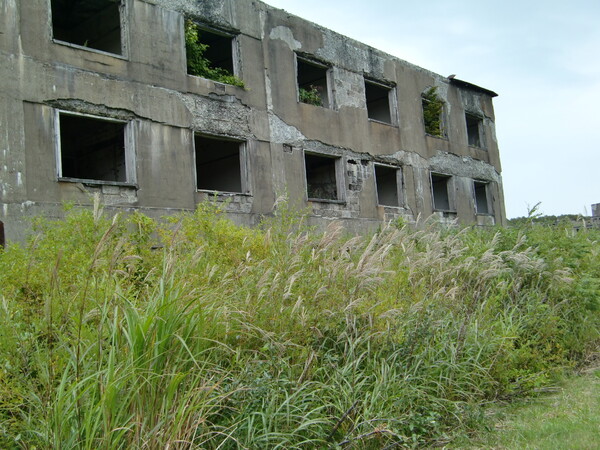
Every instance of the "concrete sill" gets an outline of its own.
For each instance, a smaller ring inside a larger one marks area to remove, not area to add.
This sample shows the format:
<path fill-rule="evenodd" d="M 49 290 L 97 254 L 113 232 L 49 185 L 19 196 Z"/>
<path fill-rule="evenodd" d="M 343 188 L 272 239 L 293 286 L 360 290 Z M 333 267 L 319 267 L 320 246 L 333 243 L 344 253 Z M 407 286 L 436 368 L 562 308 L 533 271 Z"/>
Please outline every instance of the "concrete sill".
<path fill-rule="evenodd" d="M 476 146 L 470 145 L 468 145 L 468 147 L 473 149 L 480 150 L 486 152 L 487 152 L 487 148 L 483 147 Z"/>
<path fill-rule="evenodd" d="M 79 50 L 82 50 L 90 52 L 108 56 L 123 60 L 128 60 L 127 56 L 122 54 L 118 54 L 88 47 L 56 39 L 53 39 L 53 43 L 59 45 L 68 47 Z"/>
<path fill-rule="evenodd" d="M 197 189 L 196 192 L 199 193 L 207 194 L 213 196 L 222 196 L 231 197 L 235 196 L 252 197 L 252 194 L 248 193 L 237 192 L 219 191 L 213 190 Z"/>
<path fill-rule="evenodd" d="M 399 128 L 398 125 L 391 123 L 381 121 L 374 119 L 369 118 L 368 121 L 374 123 L 384 125 L 396 128 Z"/>
<path fill-rule="evenodd" d="M 84 179 L 65 177 L 61 177 L 57 178 L 57 182 L 80 183 L 89 186 L 117 186 L 133 188 L 137 189 L 138 187 L 137 183 L 125 182 L 112 181 L 96 180 Z"/>
<path fill-rule="evenodd" d="M 426 133 L 425 132 L 425 136 L 428 137 L 445 141 L 449 141 L 449 138 L 446 136 L 438 136 Z"/>
<path fill-rule="evenodd" d="M 338 204 L 342 205 L 346 205 L 346 201 L 341 200 L 321 199 L 313 198 L 309 198 L 308 197 L 307 202 L 320 203 Z"/>

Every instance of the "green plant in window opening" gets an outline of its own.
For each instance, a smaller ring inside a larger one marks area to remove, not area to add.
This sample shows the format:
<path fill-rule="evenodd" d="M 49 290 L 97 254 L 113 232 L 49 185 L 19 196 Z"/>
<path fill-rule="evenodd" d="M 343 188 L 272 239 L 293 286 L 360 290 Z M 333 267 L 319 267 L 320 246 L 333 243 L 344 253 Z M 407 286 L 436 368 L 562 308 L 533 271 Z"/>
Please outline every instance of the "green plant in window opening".
<path fill-rule="evenodd" d="M 316 87 L 311 85 L 308 89 L 301 87 L 299 89 L 299 98 L 300 102 L 301 102 L 317 106 L 323 106 L 323 100 L 321 95 L 319 91 Z"/>
<path fill-rule="evenodd" d="M 437 87 L 432 87 L 422 94 L 423 118 L 424 118 L 425 132 L 430 135 L 438 137 L 443 137 L 444 135 L 442 125 L 442 117 L 444 102 L 437 96 Z"/>
<path fill-rule="evenodd" d="M 206 58 L 205 53 L 209 47 L 207 44 L 203 44 L 199 39 L 200 31 L 197 24 L 190 20 L 186 20 L 185 25 L 185 39 L 187 63 L 187 68 L 188 74 L 207 78 L 219 82 L 245 88 L 243 80 L 233 74 L 228 70 L 218 67 L 213 67 L 210 60 Z"/>

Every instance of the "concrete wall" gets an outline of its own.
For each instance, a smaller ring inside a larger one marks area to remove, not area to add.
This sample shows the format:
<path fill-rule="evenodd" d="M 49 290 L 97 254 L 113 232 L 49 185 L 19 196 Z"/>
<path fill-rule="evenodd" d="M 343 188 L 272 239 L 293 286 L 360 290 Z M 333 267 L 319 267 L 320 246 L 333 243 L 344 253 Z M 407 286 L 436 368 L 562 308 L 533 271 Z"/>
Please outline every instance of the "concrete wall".
<path fill-rule="evenodd" d="M 113 54 L 53 40 L 50 0 L 2 0 L 0 8 L 0 216 L 8 240 L 22 240 L 29 230 L 28 218 L 37 214 L 60 218 L 64 201 L 88 206 L 97 192 L 111 209 L 140 210 L 156 217 L 182 210 L 193 210 L 198 202 L 215 195 L 196 188 L 194 133 L 245 142 L 240 156 L 245 192 L 218 194 L 233 218 L 240 223 L 253 224 L 272 211 L 276 197 L 286 191 L 293 206 L 310 208 L 315 224 L 332 219 L 344 220 L 350 230 L 361 230 L 398 216 L 412 222 L 419 215 L 482 225 L 505 222 L 500 160 L 494 127 L 493 92 L 461 81 L 445 78 L 277 9 L 254 0 L 121 0 L 121 53 Z M 112 183 L 60 178 L 60 116 L 61 112 L 118 120 L 126 124 L 127 183 Z M 247 87 L 241 88 L 186 74 L 184 27 L 186 18 L 235 36 L 236 71 Z M 308 201 L 304 157 L 305 153 L 335 157 L 339 199 L 332 201 Z M 328 74 L 328 108 L 299 102 L 296 75 L 297 56 L 324 65 Z M 425 135 L 420 94 L 433 86 L 444 103 L 444 138 Z M 399 207 L 378 206 L 374 163 L 399 168 Z M 369 120 L 365 95 L 365 78 L 389 89 L 391 124 Z M 430 173 L 449 175 L 450 211 L 434 211 L 430 183 Z M 473 180 L 486 182 L 491 214 L 476 214 Z M 481 118 L 481 148 L 468 145 L 465 112 Z"/>

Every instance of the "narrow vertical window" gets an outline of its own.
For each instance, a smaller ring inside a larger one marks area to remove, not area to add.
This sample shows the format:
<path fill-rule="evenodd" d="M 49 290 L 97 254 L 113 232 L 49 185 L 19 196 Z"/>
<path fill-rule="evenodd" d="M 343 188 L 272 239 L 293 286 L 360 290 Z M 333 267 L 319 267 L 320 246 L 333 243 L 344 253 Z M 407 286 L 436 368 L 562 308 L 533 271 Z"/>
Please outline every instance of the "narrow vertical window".
<path fill-rule="evenodd" d="M 392 112 L 392 106 L 390 102 L 390 95 L 393 90 L 391 87 L 378 83 L 366 80 L 365 81 L 365 91 L 367 110 L 369 119 L 388 124 L 392 124 L 393 113 Z"/>
<path fill-rule="evenodd" d="M 401 178 L 400 180 L 401 173 L 400 169 L 376 164 L 375 166 L 375 175 L 378 203 L 379 205 L 396 207 L 401 206 L 401 198 L 400 194 Z"/>
<path fill-rule="evenodd" d="M 470 146 L 482 148 L 483 146 L 483 122 L 481 118 L 477 116 L 467 113 L 465 116 L 467 132 L 467 138 L 469 147 Z"/>
<path fill-rule="evenodd" d="M 435 174 L 431 173 L 431 184 L 433 203 L 433 209 L 439 211 L 452 211 L 449 184 L 451 177 L 447 175 Z"/>
<path fill-rule="evenodd" d="M 473 185 L 474 187 L 475 206 L 477 214 L 491 214 L 491 209 L 489 199 L 489 193 L 488 191 L 489 187 L 489 183 L 485 182 L 478 181 L 474 181 Z"/>
<path fill-rule="evenodd" d="M 241 141 L 216 137 L 212 137 L 201 135 L 195 135 L 195 142 L 196 176 L 198 190 L 204 190 L 237 193 L 246 193 L 245 180 L 243 176 L 243 159 L 245 143 Z"/>
<path fill-rule="evenodd" d="M 305 153 L 305 164 L 307 191 L 307 196 L 309 200 L 341 200 L 341 193 L 339 188 L 338 165 L 341 161 L 339 157 L 311 154 Z"/>
<path fill-rule="evenodd" d="M 328 67 L 318 63 L 297 57 L 297 77 L 298 99 L 300 102 L 328 108 L 331 107 L 328 85 Z"/>
<path fill-rule="evenodd" d="M 0 223 L 0 248 L 4 248 L 5 246 L 5 239 L 4 224 L 1 220 Z"/>
<path fill-rule="evenodd" d="M 437 94 L 437 87 L 432 87 L 422 94 L 422 104 L 425 133 L 432 136 L 439 137 L 445 137 L 445 132 L 443 124 L 443 117 L 444 103 Z"/>
<path fill-rule="evenodd" d="M 51 0 L 52 27 L 53 37 L 56 40 L 110 53 L 123 54 L 122 43 L 121 14 L 122 2 L 118 0 L 81 0 L 77 1 L 65 0 Z"/>

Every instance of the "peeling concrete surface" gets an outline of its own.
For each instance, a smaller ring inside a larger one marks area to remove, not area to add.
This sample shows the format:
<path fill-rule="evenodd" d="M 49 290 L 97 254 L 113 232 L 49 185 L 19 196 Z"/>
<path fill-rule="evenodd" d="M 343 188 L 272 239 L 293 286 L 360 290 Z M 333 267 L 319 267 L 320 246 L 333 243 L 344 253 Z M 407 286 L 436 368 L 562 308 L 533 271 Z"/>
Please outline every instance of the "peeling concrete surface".
<path fill-rule="evenodd" d="M 400 218 L 409 222 L 432 216 L 445 223 L 502 224 L 505 218 L 501 171 L 491 91 L 460 81 L 451 80 L 256 0 L 126 0 L 121 18 L 122 55 L 113 54 L 53 40 L 47 0 L 4 0 L 0 7 L 0 168 L 0 215 L 8 240 L 21 240 L 27 235 L 29 218 L 36 214 L 59 218 L 63 215 L 62 202 L 90 206 L 94 194 L 100 194 L 109 211 L 141 211 L 154 216 L 194 210 L 198 202 L 211 198 L 223 203 L 230 217 L 241 224 L 256 224 L 263 216 L 272 214 L 276 197 L 286 191 L 292 205 L 312 211 L 311 224 L 320 225 L 339 219 L 351 232 L 375 228 L 381 221 Z M 58 179 L 61 158 L 59 111 L 127 122 L 126 156 L 130 178 L 122 185 L 90 180 Z M 239 88 L 187 74 L 183 24 L 188 18 L 233 36 L 235 67 L 247 87 Z M 196 133 L 245 143 L 239 155 L 240 175 L 249 192 L 208 192 L 196 190 L 196 164 L 203 150 L 194 147 Z M 335 159 L 339 198 L 334 201 L 308 201 L 304 159 L 307 152 Z M 296 54 L 320 63 L 327 69 L 328 108 L 298 102 Z M 439 138 L 424 135 L 421 94 L 433 85 L 444 104 L 443 120 L 446 136 Z M 388 101 L 392 125 L 368 119 L 365 78 L 391 86 Z M 374 164 L 384 164 L 401 172 L 397 206 L 379 206 Z M 433 206 L 430 177 L 432 172 L 451 176 L 453 211 L 436 211 Z M 467 144 L 466 112 L 482 118 L 482 147 Z M 490 214 L 476 214 L 473 197 L 474 181 L 488 184 Z"/>

